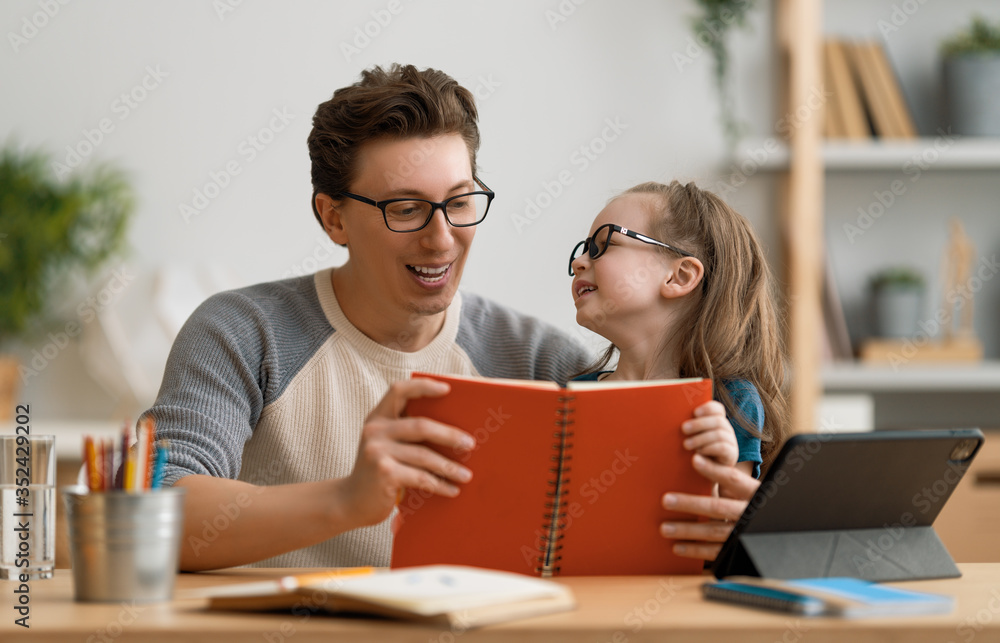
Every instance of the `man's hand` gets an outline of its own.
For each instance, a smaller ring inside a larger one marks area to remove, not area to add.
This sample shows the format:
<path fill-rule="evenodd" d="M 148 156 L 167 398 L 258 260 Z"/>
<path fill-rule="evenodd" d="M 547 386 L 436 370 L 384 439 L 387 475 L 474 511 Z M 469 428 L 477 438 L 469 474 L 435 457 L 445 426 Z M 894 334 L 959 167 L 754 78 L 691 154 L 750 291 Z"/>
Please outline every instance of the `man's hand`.
<path fill-rule="evenodd" d="M 452 497 L 460 492 L 455 483 L 467 482 L 472 475 L 470 470 L 421 443 L 430 443 L 455 449 L 470 450 L 474 445 L 473 437 L 459 429 L 425 418 L 402 416 L 408 400 L 422 397 L 440 397 L 450 390 L 446 383 L 428 379 L 413 379 L 395 383 L 367 418 L 363 427 L 356 463 L 350 476 L 343 480 L 341 519 L 357 527 L 376 524 L 389 516 L 402 490 L 408 487 L 423 489 L 437 494 Z"/>
<path fill-rule="evenodd" d="M 741 516 L 760 481 L 734 467 L 721 465 L 709 458 L 695 454 L 692 460 L 694 467 L 700 474 L 719 485 L 720 497 L 673 493 L 665 494 L 662 501 L 664 508 L 711 519 L 699 522 L 665 522 L 661 524 L 661 534 L 665 537 L 678 540 L 673 547 L 674 553 L 681 556 L 714 561 L 721 549 L 721 544 L 728 538 L 734 523 Z"/>

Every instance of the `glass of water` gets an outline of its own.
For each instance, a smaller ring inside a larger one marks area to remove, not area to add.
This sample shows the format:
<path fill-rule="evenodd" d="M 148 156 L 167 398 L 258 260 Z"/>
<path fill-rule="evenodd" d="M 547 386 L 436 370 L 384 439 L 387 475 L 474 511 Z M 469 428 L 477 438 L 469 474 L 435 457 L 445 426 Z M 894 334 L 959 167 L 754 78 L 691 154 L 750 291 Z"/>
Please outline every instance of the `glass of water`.
<path fill-rule="evenodd" d="M 22 574 L 31 579 L 52 578 L 55 560 L 55 495 L 56 467 L 54 435 L 0 435 L 0 579 L 19 580 Z"/>

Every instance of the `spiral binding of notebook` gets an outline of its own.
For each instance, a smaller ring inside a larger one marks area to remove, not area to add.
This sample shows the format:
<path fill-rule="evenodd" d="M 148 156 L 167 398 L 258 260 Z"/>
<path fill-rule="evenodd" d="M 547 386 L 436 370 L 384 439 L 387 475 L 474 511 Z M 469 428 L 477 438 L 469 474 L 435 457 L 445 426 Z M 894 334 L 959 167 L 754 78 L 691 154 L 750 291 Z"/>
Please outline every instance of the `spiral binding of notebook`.
<path fill-rule="evenodd" d="M 558 574 L 560 570 L 559 561 L 563 558 L 559 553 L 562 549 L 563 530 L 567 515 L 564 505 L 564 499 L 568 492 L 566 486 L 571 468 L 568 462 L 572 459 L 571 450 L 573 445 L 571 441 L 574 434 L 570 427 L 574 424 L 572 403 L 576 398 L 572 396 L 561 396 L 558 400 L 561 406 L 556 411 L 557 416 L 555 423 L 557 428 L 552 437 L 557 441 L 552 447 L 556 454 L 550 457 L 554 465 L 549 469 L 555 478 L 548 483 L 553 489 L 545 493 L 548 499 L 545 505 L 543 535 L 540 540 L 542 546 L 540 559 L 541 567 L 536 569 L 542 577 L 550 577 Z"/>

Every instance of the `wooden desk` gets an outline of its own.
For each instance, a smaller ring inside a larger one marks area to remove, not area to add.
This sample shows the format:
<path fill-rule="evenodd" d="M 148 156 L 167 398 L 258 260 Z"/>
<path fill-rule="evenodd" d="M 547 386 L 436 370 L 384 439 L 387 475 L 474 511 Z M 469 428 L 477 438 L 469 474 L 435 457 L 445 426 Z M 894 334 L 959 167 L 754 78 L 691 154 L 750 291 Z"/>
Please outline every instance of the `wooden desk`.
<path fill-rule="evenodd" d="M 58 569 L 54 579 L 31 583 L 31 631 L 13 625 L 12 595 L 15 584 L 0 580 L 0 640 L 42 642 L 73 640 L 88 643 L 116 641 L 139 642 L 196 642 L 261 641 L 273 643 L 308 643 L 314 641 L 472 643 L 488 641 L 514 641 L 518 643 L 584 641 L 589 643 L 655 641 L 765 643 L 904 641 L 908 643 L 1000 640 L 1000 563 L 972 563 L 960 565 L 964 578 L 905 583 L 898 586 L 955 595 L 956 607 L 952 614 L 864 620 L 806 619 L 702 600 L 698 588 L 705 577 L 583 577 L 563 579 L 575 592 L 579 606 L 572 612 L 520 620 L 465 632 L 443 630 L 397 622 L 286 613 L 253 614 L 204 611 L 204 600 L 187 600 L 141 605 L 73 603 L 70 571 Z M 255 570 L 229 571 L 180 575 L 177 590 L 279 575 Z"/>

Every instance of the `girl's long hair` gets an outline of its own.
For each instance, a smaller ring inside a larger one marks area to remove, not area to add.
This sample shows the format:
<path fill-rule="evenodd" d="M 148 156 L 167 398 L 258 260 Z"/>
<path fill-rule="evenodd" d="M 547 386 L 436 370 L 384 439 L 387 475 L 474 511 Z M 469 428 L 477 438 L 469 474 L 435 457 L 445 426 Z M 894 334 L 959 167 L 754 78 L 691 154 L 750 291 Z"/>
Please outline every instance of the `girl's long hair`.
<path fill-rule="evenodd" d="M 628 189 L 623 194 L 651 194 L 657 206 L 651 218 L 650 236 L 690 252 L 701 260 L 705 268 L 699 299 L 681 313 L 670 336 L 664 338 L 665 345 L 675 345 L 680 377 L 705 377 L 717 383 L 722 380 L 745 379 L 756 387 L 763 405 L 762 468 L 766 471 L 789 432 L 789 410 L 786 396 L 784 330 L 776 310 L 773 281 L 763 250 L 749 222 L 715 194 L 697 187 L 693 182 L 685 185 L 673 180 L 669 185 L 647 182 Z M 754 426 L 736 407 L 725 387 L 716 385 L 716 395 L 741 426 L 754 433 Z M 592 370 L 600 370 L 609 363 L 616 349 L 612 344 Z M 659 248 L 663 253 L 676 257 L 670 250 Z"/>

